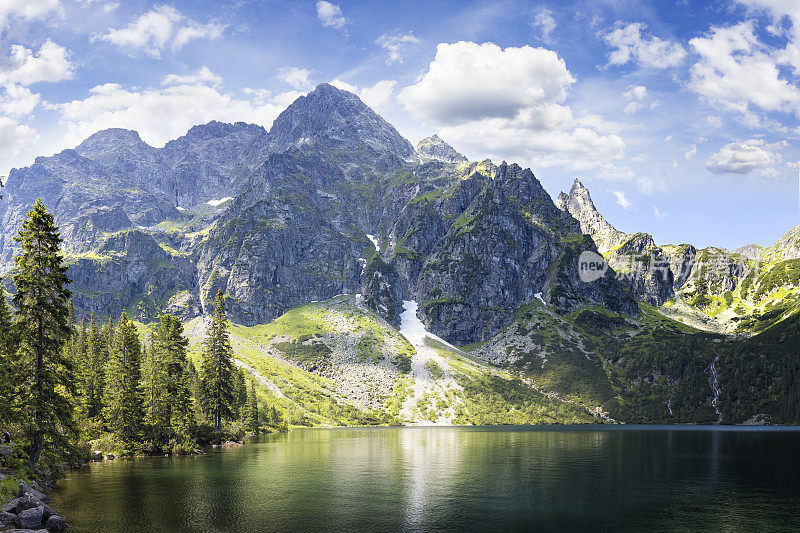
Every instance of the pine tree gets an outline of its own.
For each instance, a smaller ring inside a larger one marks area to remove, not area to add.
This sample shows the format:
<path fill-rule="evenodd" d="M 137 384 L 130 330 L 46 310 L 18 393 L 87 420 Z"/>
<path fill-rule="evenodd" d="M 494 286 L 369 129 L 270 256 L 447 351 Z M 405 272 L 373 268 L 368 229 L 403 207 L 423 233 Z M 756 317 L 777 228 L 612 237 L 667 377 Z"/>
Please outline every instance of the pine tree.
<path fill-rule="evenodd" d="M 87 334 L 86 347 L 86 365 L 83 379 L 85 390 L 83 410 L 88 418 L 93 419 L 101 416 L 103 408 L 103 392 L 105 380 L 105 370 L 107 359 L 107 349 L 96 322 L 92 314 Z"/>
<path fill-rule="evenodd" d="M 27 425 L 28 451 L 28 464 L 33 470 L 38 465 L 43 453 L 51 460 L 71 450 L 76 432 L 71 397 L 74 393 L 73 369 L 63 344 L 70 336 L 70 324 L 68 304 L 71 292 L 64 286 L 70 283 L 60 250 L 61 239 L 53 218 L 39 198 L 27 215 L 15 240 L 21 244 L 21 253 L 15 260 L 17 270 L 13 277 L 17 292 L 14 296 L 15 320 L 20 341 L 17 351 L 17 371 L 15 379 L 19 392 L 16 397 L 20 418 Z"/>
<path fill-rule="evenodd" d="M 223 292 L 219 290 L 215 299 L 215 309 L 205 342 L 201 382 L 201 396 L 203 409 L 212 421 L 216 430 L 220 431 L 222 420 L 232 418 L 235 404 L 234 389 L 234 368 L 232 352 L 227 332 L 227 322 Z"/>
<path fill-rule="evenodd" d="M 167 389 L 168 379 L 166 368 L 162 353 L 156 348 L 155 343 L 151 343 L 145 350 L 142 368 L 143 378 L 145 418 L 146 422 L 160 430 L 165 430 L 169 427 L 170 419 L 170 412 L 169 397 Z"/>
<path fill-rule="evenodd" d="M 113 343 L 109 351 L 109 359 L 106 378 L 105 411 L 106 422 L 116 435 L 126 443 L 134 442 L 139 438 L 143 415 L 141 386 L 141 348 L 136 327 L 123 312 L 116 328 Z"/>
<path fill-rule="evenodd" d="M 255 386 L 255 382 L 251 381 L 250 389 L 247 400 L 247 405 L 245 411 L 245 426 L 253 434 L 258 435 L 260 430 L 259 425 L 259 418 L 258 405 Z"/>
<path fill-rule="evenodd" d="M 195 425 L 195 415 L 192 397 L 193 380 L 195 379 L 194 373 L 194 367 L 191 362 L 187 361 L 184 365 L 180 375 L 172 412 L 172 424 L 174 429 L 181 434 L 186 435 L 191 427 Z"/>
<path fill-rule="evenodd" d="M 246 410 L 248 399 L 248 389 L 244 373 L 241 368 L 234 368 L 235 394 L 235 403 L 234 414 L 237 419 L 242 419 L 246 414 Z"/>
<path fill-rule="evenodd" d="M 186 404 L 187 395 L 190 399 L 190 394 L 187 388 L 188 382 L 184 374 L 187 370 L 187 361 L 188 339 L 184 336 L 183 326 L 178 318 L 166 314 L 161 316 L 159 327 L 154 337 L 155 350 L 158 354 L 159 358 L 163 365 L 165 376 L 165 389 L 167 401 L 167 423 L 171 422 L 174 417 L 174 412 L 179 395 L 184 399 L 181 408 L 182 412 L 178 414 L 179 426 L 185 427 L 189 413 L 186 409 L 191 406 Z"/>
<path fill-rule="evenodd" d="M 13 325 L 2 287 L 0 287 L 0 387 L 6 391 L 10 391 L 14 388 L 11 374 L 12 366 L 12 356 L 16 350 L 16 345 Z M 0 402 L 0 420 L 9 420 L 11 413 L 11 401 Z"/>

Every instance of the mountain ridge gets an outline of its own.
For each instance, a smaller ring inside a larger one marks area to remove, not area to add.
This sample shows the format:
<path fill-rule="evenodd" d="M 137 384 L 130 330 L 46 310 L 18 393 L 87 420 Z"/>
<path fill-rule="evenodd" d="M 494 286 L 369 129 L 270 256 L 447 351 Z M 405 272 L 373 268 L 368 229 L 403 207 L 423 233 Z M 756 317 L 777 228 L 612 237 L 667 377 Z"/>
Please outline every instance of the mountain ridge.
<path fill-rule="evenodd" d="M 381 381 L 383 403 L 372 396 L 366 404 L 378 410 L 399 401 L 416 422 L 444 419 L 475 423 L 500 421 L 496 404 L 488 416 L 488 402 L 509 402 L 510 394 L 522 394 L 520 421 L 552 420 L 553 412 L 572 420 L 669 421 L 714 422 L 718 416 L 706 384 L 708 367 L 723 342 L 728 354 L 719 360 L 724 418 L 739 421 L 767 411 L 772 421 L 795 420 L 769 388 L 759 389 L 743 408 L 735 405 L 732 362 L 761 376 L 759 383 L 782 384 L 779 373 L 795 364 L 786 350 L 756 358 L 770 332 L 791 337 L 800 305 L 800 263 L 796 228 L 771 247 L 759 250 L 759 259 L 717 248 L 657 244 L 648 233 L 619 233 L 594 206 L 589 191 L 578 180 L 554 201 L 531 170 L 512 163 L 469 162 L 436 135 L 414 147 L 356 96 L 324 84 L 288 107 L 268 132 L 259 126 L 213 122 L 197 126 L 159 149 L 147 146 L 134 131 L 117 129 L 96 133 L 78 146 L 15 171 L 0 205 L 0 270 L 8 274 L 15 247 L 11 239 L 33 197 L 41 196 L 53 210 L 64 237 L 76 312 L 104 317 L 125 311 L 145 324 L 166 310 L 188 321 L 208 313 L 216 291 L 223 290 L 236 328 L 257 328 L 292 318 L 292 328 L 305 331 L 303 308 L 313 301 L 328 302 L 321 328 L 339 321 L 339 313 L 356 313 L 377 337 L 350 344 L 340 335 L 307 338 L 281 329 L 290 339 L 266 339 L 247 364 L 267 365 L 260 357 L 282 357 L 316 375 L 339 380 L 337 372 L 383 372 L 362 366 L 394 364 L 383 356 L 360 358 L 403 327 L 403 314 L 413 307 L 422 328 L 459 348 L 424 344 L 409 373 L 394 374 L 391 393 Z M 597 280 L 581 280 L 578 258 L 585 252 L 602 253 L 611 267 Z M 328 351 L 343 354 L 344 359 L 307 367 L 290 355 Z M 439 364 L 443 382 L 430 389 L 418 385 L 440 374 L 427 364 Z M 391 396 L 410 387 L 414 406 Z M 464 368 L 466 356 L 480 359 L 486 366 Z M 354 377 L 344 377 L 351 399 L 363 397 L 351 387 Z M 734 333 L 754 339 L 750 344 L 738 341 Z M 14 292 L 8 275 L 2 287 Z M 340 293 L 355 303 L 340 304 Z"/>

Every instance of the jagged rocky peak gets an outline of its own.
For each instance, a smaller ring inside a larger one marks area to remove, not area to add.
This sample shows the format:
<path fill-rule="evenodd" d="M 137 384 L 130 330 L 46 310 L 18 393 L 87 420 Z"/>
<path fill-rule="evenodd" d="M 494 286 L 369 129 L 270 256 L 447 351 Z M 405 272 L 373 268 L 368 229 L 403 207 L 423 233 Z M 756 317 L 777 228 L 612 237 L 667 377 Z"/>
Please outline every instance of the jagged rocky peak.
<path fill-rule="evenodd" d="M 800 258 L 800 225 L 785 233 L 771 248 L 764 250 L 766 258 L 772 261 L 779 261 Z"/>
<path fill-rule="evenodd" d="M 281 152 L 293 147 L 314 144 L 332 148 L 345 148 L 357 151 L 366 148 L 379 154 L 390 154 L 402 159 L 414 158 L 414 150 L 410 143 L 398 133 L 395 128 L 360 100 L 358 96 L 328 84 L 321 84 L 312 92 L 295 100 L 274 122 L 269 134 L 270 138 L 270 151 Z"/>
<path fill-rule="evenodd" d="M 266 132 L 262 126 L 242 122 L 226 123 L 213 120 L 205 124 L 193 126 L 184 136 L 188 138 L 205 139 L 210 138 L 212 139 L 240 132 L 241 131 Z"/>
<path fill-rule="evenodd" d="M 153 148 L 143 141 L 137 131 L 120 128 L 112 128 L 99 131 L 91 135 L 76 147 L 75 151 L 82 156 L 91 159 L 98 159 L 110 153 L 126 149 L 130 151 L 138 151 L 142 149 L 149 149 L 153 150 Z"/>
<path fill-rule="evenodd" d="M 580 224 L 582 232 L 592 236 L 602 254 L 628 239 L 628 235 L 619 231 L 605 219 L 595 206 L 592 200 L 588 189 L 576 178 L 569 194 L 561 193 L 556 202 L 556 206 L 562 210 L 571 214 Z"/>
<path fill-rule="evenodd" d="M 447 163 L 455 163 L 466 162 L 467 158 L 458 152 L 450 145 L 442 139 L 436 133 L 422 140 L 417 144 L 416 149 L 417 154 L 423 162 L 434 161 L 439 161 Z"/>

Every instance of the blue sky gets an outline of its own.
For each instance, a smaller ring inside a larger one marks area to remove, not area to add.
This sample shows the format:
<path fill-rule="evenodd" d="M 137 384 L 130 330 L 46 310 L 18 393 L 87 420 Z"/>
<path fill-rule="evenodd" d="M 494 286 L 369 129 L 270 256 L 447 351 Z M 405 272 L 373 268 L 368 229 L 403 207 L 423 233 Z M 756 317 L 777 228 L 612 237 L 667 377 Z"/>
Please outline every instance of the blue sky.
<path fill-rule="evenodd" d="M 800 221 L 797 162 L 800 143 L 800 8 L 799 0 L 682 1 L 474 2 L 239 1 L 160 2 L 99 0 L 0 0 L 0 174 L 76 144 L 99 128 L 122 127 L 138 130 L 145 141 L 158 147 L 196 124 L 213 120 L 254 122 L 269 128 L 274 117 L 298 96 L 324 81 L 355 92 L 413 142 L 436 132 L 471 159 L 509 160 L 531 168 L 552 195 L 568 189 L 576 176 L 589 187 L 599 208 L 619 230 L 652 232 L 657 241 L 735 247 L 754 242 L 768 245 Z"/>

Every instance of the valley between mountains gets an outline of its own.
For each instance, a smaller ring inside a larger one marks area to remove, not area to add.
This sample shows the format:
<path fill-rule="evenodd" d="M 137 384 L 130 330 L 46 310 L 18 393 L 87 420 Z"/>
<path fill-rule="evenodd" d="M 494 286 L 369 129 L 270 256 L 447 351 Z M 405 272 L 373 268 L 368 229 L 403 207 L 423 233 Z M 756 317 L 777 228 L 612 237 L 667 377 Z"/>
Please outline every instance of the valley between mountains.
<path fill-rule="evenodd" d="M 182 318 L 192 343 L 191 355 L 196 361 L 216 292 L 225 292 L 236 364 L 257 380 L 260 396 L 295 426 L 408 424 L 699 423 L 800 424 L 800 226 L 769 247 L 750 246 L 735 250 L 655 243 L 649 233 L 621 233 L 596 210 L 588 190 L 579 181 L 553 201 L 531 170 L 507 163 L 471 162 L 435 135 L 413 146 L 355 95 L 325 84 L 288 106 L 268 131 L 257 125 L 210 122 L 157 149 L 144 143 L 134 131 L 115 129 L 98 132 L 75 147 L 11 172 L 0 203 L 0 272 L 3 290 L 11 294 L 15 235 L 26 212 L 39 196 L 54 215 L 64 240 L 75 313 L 102 319 L 125 312 L 144 325 L 166 312 Z M 580 281 L 578 259 L 584 251 L 602 254 L 610 268 L 595 282 Z"/>

